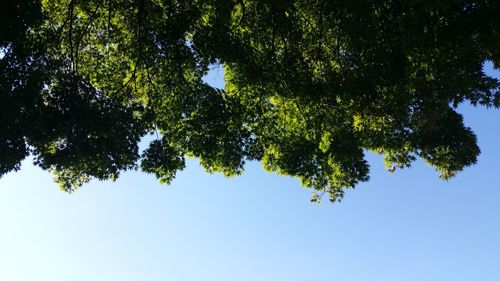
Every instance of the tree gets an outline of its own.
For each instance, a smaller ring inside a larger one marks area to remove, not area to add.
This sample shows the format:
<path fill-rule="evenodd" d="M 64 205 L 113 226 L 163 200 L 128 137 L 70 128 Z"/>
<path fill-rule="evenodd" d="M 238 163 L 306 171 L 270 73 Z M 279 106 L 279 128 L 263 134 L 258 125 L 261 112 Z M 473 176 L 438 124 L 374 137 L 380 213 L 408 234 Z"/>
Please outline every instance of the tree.
<path fill-rule="evenodd" d="M 232 176 L 242 173 L 246 161 L 259 160 L 267 171 L 300 178 L 304 186 L 329 195 L 331 201 L 341 200 L 344 190 L 369 179 L 369 167 L 363 155 L 368 150 L 383 154 L 389 171 L 410 166 L 415 159 L 421 158 L 437 169 L 445 180 L 475 162 L 480 151 L 473 131 L 464 125 L 456 106 L 464 102 L 490 107 L 500 107 L 499 80 L 486 76 L 481 67 L 488 60 L 500 68 L 500 2 L 484 0 L 411 1 L 375 0 L 334 1 L 330 0 L 194 0 L 190 1 L 168 0 L 3 0 L 0 5 L 0 127 L 0 175 L 19 169 L 21 161 L 31 155 L 36 165 L 53 172 L 64 190 L 72 191 L 91 179 L 115 180 L 122 171 L 139 168 L 168 184 L 185 165 L 185 157 L 196 157 L 207 171 Z M 225 89 L 216 89 L 201 80 L 212 66 L 224 67 Z M 138 142 L 147 134 L 156 136 L 145 151 L 139 152 Z"/>

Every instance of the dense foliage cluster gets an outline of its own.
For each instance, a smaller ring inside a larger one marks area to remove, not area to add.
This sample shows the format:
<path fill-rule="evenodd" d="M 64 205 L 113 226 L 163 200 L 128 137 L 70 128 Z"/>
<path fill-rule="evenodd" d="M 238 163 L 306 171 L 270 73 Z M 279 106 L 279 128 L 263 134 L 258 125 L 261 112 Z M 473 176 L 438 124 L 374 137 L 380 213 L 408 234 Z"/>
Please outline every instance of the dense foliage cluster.
<path fill-rule="evenodd" d="M 363 155 L 368 150 L 385 155 L 388 170 L 407 167 L 417 158 L 422 158 L 440 172 L 442 178 L 447 179 L 476 161 L 479 151 L 474 133 L 463 122 L 456 108 L 462 102 L 495 107 L 500 106 L 499 81 L 485 75 L 481 67 L 487 59 L 500 67 L 500 1 L 486 0 L 401 1 L 393 0 L 89 0 L 2 0 L 0 8 L 0 175 L 19 169 L 21 161 L 31 155 L 38 166 L 53 172 L 64 190 L 71 191 L 91 179 L 116 179 L 121 171 L 139 168 L 168 184 L 185 165 L 185 157 L 196 157 L 207 171 L 232 176 L 242 173 L 246 161 L 260 160 L 266 170 L 300 178 L 304 186 L 329 195 L 332 201 L 342 199 L 343 190 L 369 179 L 369 167 Z M 210 68 L 218 65 L 224 68 L 225 89 L 217 89 L 202 81 Z M 148 148 L 141 152 L 137 144 L 147 133 L 154 136 Z"/>

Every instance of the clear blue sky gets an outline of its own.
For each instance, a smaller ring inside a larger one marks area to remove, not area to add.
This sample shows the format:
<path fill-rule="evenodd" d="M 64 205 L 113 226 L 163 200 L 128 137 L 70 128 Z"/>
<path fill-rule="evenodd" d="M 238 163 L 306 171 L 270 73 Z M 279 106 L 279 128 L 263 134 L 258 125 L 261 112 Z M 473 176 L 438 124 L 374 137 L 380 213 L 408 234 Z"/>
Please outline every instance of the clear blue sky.
<path fill-rule="evenodd" d="M 418 160 L 411 169 L 391 174 L 385 171 L 380 156 L 368 155 L 372 167 L 371 180 L 348 192 L 343 203 L 333 205 L 325 203 L 320 206 L 309 203 L 310 192 L 301 188 L 297 180 L 266 173 L 255 163 L 248 164 L 245 175 L 229 180 L 220 175 L 207 175 L 193 159 L 170 186 L 159 185 L 154 177 L 135 172 L 126 173 L 116 182 L 93 182 L 71 195 L 59 191 L 48 174 L 26 162 L 20 172 L 9 174 L 0 179 L 0 280 L 13 281 L 49 280 L 54 281 L 162 280 L 183 281 L 222 281 L 311 280 L 374 281 L 411 280 L 500 281 L 500 189 L 498 177 L 500 173 L 500 111 L 464 106 L 465 122 L 477 133 L 482 152 L 477 165 L 466 170 L 449 182 L 441 182 L 433 169 Z M 213 83 L 221 83 L 215 71 L 208 80 Z"/>

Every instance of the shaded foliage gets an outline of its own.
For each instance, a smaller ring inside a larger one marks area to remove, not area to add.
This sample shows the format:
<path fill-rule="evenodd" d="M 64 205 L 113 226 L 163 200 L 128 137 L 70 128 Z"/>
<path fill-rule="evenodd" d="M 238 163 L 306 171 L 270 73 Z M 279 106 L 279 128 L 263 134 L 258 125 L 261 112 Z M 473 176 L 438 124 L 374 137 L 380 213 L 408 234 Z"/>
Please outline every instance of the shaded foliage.
<path fill-rule="evenodd" d="M 176 172 L 185 167 L 185 157 L 196 157 L 207 171 L 231 176 L 243 173 L 245 161 L 260 160 L 266 170 L 300 178 L 304 186 L 315 190 L 312 201 L 318 201 L 325 192 L 333 202 L 342 198 L 344 190 L 369 179 L 369 167 L 363 155 L 368 150 L 384 155 L 388 171 L 408 167 L 419 157 L 437 169 L 444 180 L 475 163 L 480 151 L 474 134 L 455 110 L 464 102 L 490 107 L 500 107 L 499 80 L 486 76 L 481 66 L 488 60 L 500 67 L 500 5 L 498 1 L 429 1 L 233 0 L 224 1 L 208 0 L 179 1 L 175 0 L 20 0 L 0 2 L 0 175 L 19 169 L 21 161 L 31 155 L 38 166 L 53 172 L 64 190 L 71 191 L 91 179 L 116 179 L 121 171 L 137 168 L 156 175 L 161 182 L 170 183 Z M 225 89 L 215 89 L 202 80 L 210 68 L 218 65 L 224 68 Z M 139 153 L 138 142 L 147 134 L 156 135 L 144 152 Z"/>

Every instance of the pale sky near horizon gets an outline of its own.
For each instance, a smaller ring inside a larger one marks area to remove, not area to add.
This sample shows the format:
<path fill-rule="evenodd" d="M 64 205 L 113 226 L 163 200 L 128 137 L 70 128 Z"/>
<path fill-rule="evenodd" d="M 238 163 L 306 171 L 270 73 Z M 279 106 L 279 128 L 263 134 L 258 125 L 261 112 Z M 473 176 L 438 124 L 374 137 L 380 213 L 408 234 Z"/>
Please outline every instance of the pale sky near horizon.
<path fill-rule="evenodd" d="M 137 172 L 128 172 L 115 182 L 92 182 L 71 195 L 61 192 L 48 174 L 25 161 L 21 171 L 9 174 L 0 179 L 0 280 L 13 281 L 102 281 L 106 280 L 239 281 L 295 280 L 390 281 L 469 281 L 500 281 L 500 186 L 498 176 L 500 172 L 500 110 L 461 106 L 465 121 L 477 134 L 482 153 L 476 165 L 467 169 L 448 182 L 441 181 L 434 170 L 419 160 L 409 169 L 391 174 L 386 172 L 380 156 L 368 154 L 371 167 L 371 180 L 348 192 L 342 204 L 309 204 L 310 191 L 301 188 L 297 180 L 264 172 L 258 163 L 249 163 L 243 176 L 227 179 L 219 174 L 209 175 L 192 159 L 170 186 L 159 185 L 153 176 Z M 210 83 L 220 83 L 222 73 L 213 72 L 207 79 Z M 489 64 L 488 73 L 493 73 Z"/>

